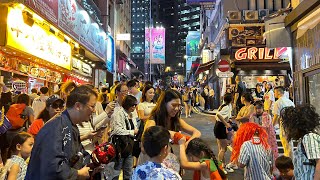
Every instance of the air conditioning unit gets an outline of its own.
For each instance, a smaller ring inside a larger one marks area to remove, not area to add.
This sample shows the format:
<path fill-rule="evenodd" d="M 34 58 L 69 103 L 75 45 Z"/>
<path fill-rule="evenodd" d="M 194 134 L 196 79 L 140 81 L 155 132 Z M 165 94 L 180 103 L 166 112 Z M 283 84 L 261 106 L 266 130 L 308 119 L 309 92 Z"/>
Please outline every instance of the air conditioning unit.
<path fill-rule="evenodd" d="M 264 19 L 264 17 L 269 16 L 269 9 L 260 9 L 259 12 L 259 17 L 260 19 Z"/>
<path fill-rule="evenodd" d="M 258 11 L 250 10 L 244 10 L 243 12 L 244 20 L 247 22 L 258 21 L 259 17 L 258 15 Z"/>
<path fill-rule="evenodd" d="M 236 23 L 241 21 L 241 12 L 239 11 L 228 11 L 228 19 L 230 23 Z"/>

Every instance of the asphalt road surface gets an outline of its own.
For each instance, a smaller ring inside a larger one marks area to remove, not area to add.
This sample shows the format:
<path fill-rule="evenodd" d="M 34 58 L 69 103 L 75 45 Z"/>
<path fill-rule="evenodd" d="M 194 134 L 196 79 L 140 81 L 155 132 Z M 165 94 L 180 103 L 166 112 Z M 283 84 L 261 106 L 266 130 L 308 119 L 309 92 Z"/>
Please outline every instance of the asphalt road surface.
<path fill-rule="evenodd" d="M 212 118 L 212 115 L 209 115 L 201 113 L 199 114 L 193 113 L 191 118 L 184 118 L 184 115 L 182 115 L 182 118 L 186 120 L 187 124 L 188 123 L 199 130 L 202 134 L 201 138 L 209 144 L 211 149 L 213 149 L 214 152 L 217 157 L 218 152 L 218 148 L 217 144 L 216 139 L 213 132 L 214 124 L 210 119 Z M 243 173 L 244 173 L 243 169 L 239 169 L 232 173 L 228 173 L 227 177 L 228 177 L 229 180 L 242 180 L 243 178 Z M 191 171 L 186 171 L 184 176 L 183 177 L 184 180 L 192 180 L 193 172 Z M 226 157 L 226 162 L 229 162 L 231 152 L 228 150 L 225 157 Z"/>

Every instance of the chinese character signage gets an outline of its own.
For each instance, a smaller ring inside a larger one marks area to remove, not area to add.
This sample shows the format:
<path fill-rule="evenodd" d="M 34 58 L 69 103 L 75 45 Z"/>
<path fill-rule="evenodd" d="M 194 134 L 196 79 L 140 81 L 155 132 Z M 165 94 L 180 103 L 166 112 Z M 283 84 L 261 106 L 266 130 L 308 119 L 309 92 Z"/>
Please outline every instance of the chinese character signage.
<path fill-rule="evenodd" d="M 165 64 L 165 29 L 163 28 L 155 28 L 151 29 L 151 64 Z"/>
<path fill-rule="evenodd" d="M 200 39 L 201 36 L 199 31 L 189 31 L 186 39 L 186 55 L 189 56 L 199 56 L 199 51 L 198 53 L 199 47 L 198 49 L 199 45 Z"/>
<path fill-rule="evenodd" d="M 200 5 L 206 10 L 211 10 L 215 8 L 216 0 L 187 0 L 186 2 L 187 4 L 196 5 Z"/>
<path fill-rule="evenodd" d="M 23 19 L 22 10 L 18 8 L 11 8 L 11 6 L 8 10 L 7 25 L 7 45 L 9 46 L 50 62 L 69 70 L 71 69 L 71 46 L 47 30 L 46 30 L 41 27 L 35 22 L 32 26 L 26 25 Z"/>
<path fill-rule="evenodd" d="M 35 11 L 53 23 L 93 53 L 102 59 L 106 59 L 106 34 L 102 28 L 89 16 L 88 12 L 83 9 L 77 2 L 76 0 L 32 0 L 27 0 L 26 4 Z"/>

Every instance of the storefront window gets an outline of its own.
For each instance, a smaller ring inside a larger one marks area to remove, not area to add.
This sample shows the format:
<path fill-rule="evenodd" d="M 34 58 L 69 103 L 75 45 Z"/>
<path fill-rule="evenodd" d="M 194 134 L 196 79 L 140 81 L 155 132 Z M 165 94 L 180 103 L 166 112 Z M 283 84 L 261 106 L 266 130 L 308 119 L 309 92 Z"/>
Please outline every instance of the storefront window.
<path fill-rule="evenodd" d="M 320 115 L 320 101 L 317 99 L 320 95 L 320 71 L 319 73 L 308 76 L 307 77 L 308 95 L 309 99 L 309 103 L 315 107 L 318 114 L 319 113 Z"/>

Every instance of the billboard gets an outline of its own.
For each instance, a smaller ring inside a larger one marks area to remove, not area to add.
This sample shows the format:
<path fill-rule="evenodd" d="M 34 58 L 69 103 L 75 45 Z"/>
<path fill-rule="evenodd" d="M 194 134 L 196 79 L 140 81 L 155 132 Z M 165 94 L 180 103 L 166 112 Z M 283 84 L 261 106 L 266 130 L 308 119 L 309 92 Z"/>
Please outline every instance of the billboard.
<path fill-rule="evenodd" d="M 115 51 L 115 47 L 114 38 L 113 40 L 112 36 L 108 35 L 107 42 L 107 60 L 106 58 L 107 70 L 110 72 L 114 72 L 114 59 Z"/>
<path fill-rule="evenodd" d="M 151 64 L 165 64 L 165 29 L 163 28 L 152 28 L 151 31 L 151 46 L 150 50 L 151 50 L 150 54 L 151 58 Z"/>
<path fill-rule="evenodd" d="M 106 34 L 102 28 L 91 18 L 86 10 L 75 0 L 26 0 L 26 5 L 58 27 L 71 37 L 82 45 L 98 57 L 102 59 L 106 59 Z"/>
<path fill-rule="evenodd" d="M 150 35 L 150 30 L 149 28 L 145 28 L 145 59 L 148 59 L 149 61 L 150 55 L 150 37 L 151 33 Z"/>
<path fill-rule="evenodd" d="M 32 27 L 25 23 L 23 19 L 22 10 L 18 8 L 13 8 L 9 7 L 8 12 L 7 23 L 7 45 L 14 48 L 35 56 L 57 65 L 66 69 L 71 70 L 71 46 L 63 40 L 59 38 L 35 22 Z"/>
<path fill-rule="evenodd" d="M 199 53 L 199 44 L 201 35 L 199 31 L 189 31 L 187 36 L 186 39 L 186 55 L 189 56 L 197 56 L 201 55 Z"/>

